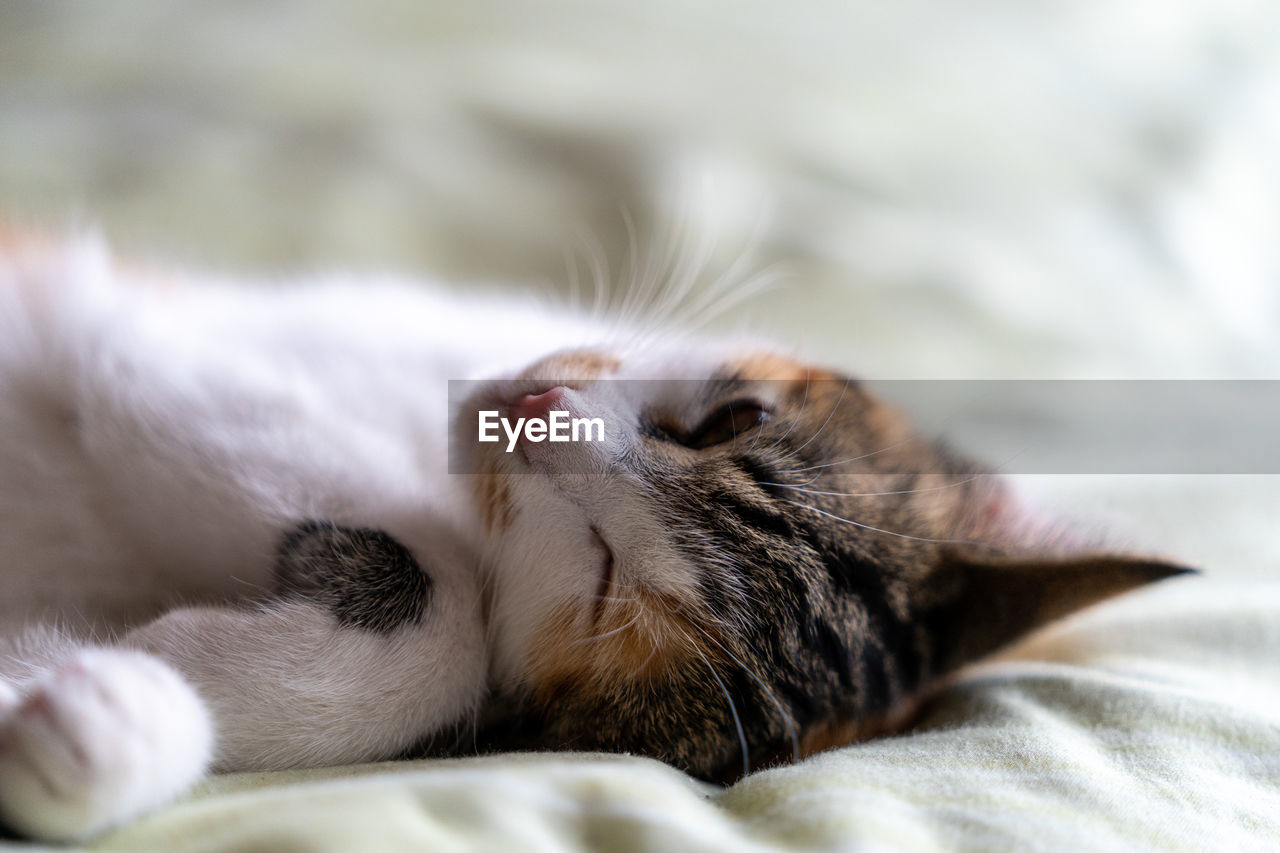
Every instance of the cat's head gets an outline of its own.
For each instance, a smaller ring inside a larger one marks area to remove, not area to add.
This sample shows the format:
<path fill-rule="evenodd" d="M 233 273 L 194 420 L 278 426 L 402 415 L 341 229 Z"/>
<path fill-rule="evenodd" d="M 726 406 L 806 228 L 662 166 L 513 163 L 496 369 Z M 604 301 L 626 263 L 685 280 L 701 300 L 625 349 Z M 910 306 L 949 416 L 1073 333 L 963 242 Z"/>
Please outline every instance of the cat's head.
<path fill-rule="evenodd" d="M 460 407 L 453 438 L 466 444 L 474 501 L 485 527 L 488 612 L 496 689 L 513 713 L 490 732 L 495 745 L 625 751 L 657 757 L 709 779 L 728 780 L 746 771 L 863 737 L 943 676 L 1055 617 L 1183 569 L 1160 561 L 1082 552 L 1023 517 L 998 479 L 916 434 L 905 420 L 851 379 L 772 354 L 710 347 L 669 357 L 621 357 L 599 349 L 564 352 L 531 366 L 515 379 L 486 383 Z M 518 417 L 600 418 L 605 440 L 511 441 L 496 425 L 497 442 L 471 441 L 486 410 L 515 423 Z"/>

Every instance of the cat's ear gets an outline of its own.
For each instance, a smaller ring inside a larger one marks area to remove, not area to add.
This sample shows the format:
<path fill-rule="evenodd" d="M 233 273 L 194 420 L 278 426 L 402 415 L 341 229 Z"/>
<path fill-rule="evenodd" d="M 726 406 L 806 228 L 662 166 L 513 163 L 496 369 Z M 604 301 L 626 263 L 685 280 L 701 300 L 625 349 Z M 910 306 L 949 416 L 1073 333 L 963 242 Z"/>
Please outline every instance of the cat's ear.
<path fill-rule="evenodd" d="M 939 676 L 992 652 L 1044 624 L 1105 599 L 1149 583 L 1196 571 L 1162 559 L 1107 553 L 1061 556 L 999 555 L 972 549 L 945 549 L 919 593 L 916 611 L 931 640 L 933 671 Z"/>

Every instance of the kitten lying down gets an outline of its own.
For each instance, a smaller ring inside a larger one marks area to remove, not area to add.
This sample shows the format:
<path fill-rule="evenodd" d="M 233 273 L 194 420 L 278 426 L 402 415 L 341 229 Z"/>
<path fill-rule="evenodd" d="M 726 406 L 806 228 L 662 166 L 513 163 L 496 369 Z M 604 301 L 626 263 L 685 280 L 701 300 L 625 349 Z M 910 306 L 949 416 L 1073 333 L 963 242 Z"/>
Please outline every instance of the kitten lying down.
<path fill-rule="evenodd" d="M 92 239 L 53 241 L 9 234 L 0 239 L 0 579 L 0 821 L 23 836 L 69 840 L 162 806 L 208 772 L 305 767 L 484 749 L 600 749 L 654 756 L 706 779 L 723 780 L 873 734 L 947 674 L 1047 621 L 1136 586 L 1185 571 L 1166 562 L 1084 550 L 1027 517 L 996 478 L 923 438 L 853 381 L 753 343 L 638 335 L 541 303 L 457 295 L 391 281 L 327 279 L 255 286 L 122 266 Z M 538 442 L 531 433 L 480 443 L 477 424 L 482 414 L 547 421 L 559 412 L 605 424 L 599 441 Z"/>

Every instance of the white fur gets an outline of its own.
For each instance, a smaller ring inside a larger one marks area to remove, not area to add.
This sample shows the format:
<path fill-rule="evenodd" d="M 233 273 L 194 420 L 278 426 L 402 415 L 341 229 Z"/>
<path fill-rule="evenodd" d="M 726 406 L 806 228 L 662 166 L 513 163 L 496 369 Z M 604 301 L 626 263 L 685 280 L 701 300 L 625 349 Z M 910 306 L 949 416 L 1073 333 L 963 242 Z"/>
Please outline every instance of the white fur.
<path fill-rule="evenodd" d="M 507 461 L 544 474 L 514 478 L 519 521 L 492 542 L 482 533 L 466 477 L 448 475 L 449 380 L 512 376 L 550 352 L 602 342 L 605 326 L 537 302 L 451 295 L 409 282 L 329 277 L 290 284 L 240 283 L 120 267 L 92 238 L 57 244 L 21 244 L 0 255 L 0 566 L 6 590 L 0 601 L 0 698 L 0 818 L 23 833 L 53 839 L 80 837 L 164 804 L 208 770 L 303 767 L 392 757 L 444 726 L 476 712 L 492 678 L 516 679 L 536 623 L 555 604 L 586 599 L 598 582 L 601 556 L 592 526 L 616 549 L 620 580 L 638 577 L 678 593 L 687 582 L 637 482 L 609 467 L 629 436 L 555 452 L 598 454 L 595 477 L 559 478 L 554 454 Z M 327 610 L 306 601 L 272 602 L 267 594 L 281 534 L 306 518 L 380 528 L 417 556 L 433 581 L 431 605 L 421 622 L 383 634 L 341 627 Z M 683 344 L 677 361 L 632 359 L 624 376 L 703 376 L 726 352 L 710 346 L 699 359 Z M 571 405 L 621 424 L 633 422 L 639 401 L 575 391 Z M 490 583 L 494 611 L 485 635 L 479 597 Z M 512 394 L 510 381 L 490 381 L 487 393 Z M 696 418 L 699 400 L 671 400 Z"/>
<path fill-rule="evenodd" d="M 114 635 L 184 602 L 218 603 L 263 593 L 281 530 L 304 518 L 321 518 L 385 528 L 423 559 L 434 582 L 431 619 L 391 637 L 339 629 L 328 615 L 308 606 L 177 609 L 126 636 L 125 644 L 165 658 L 198 690 L 204 704 L 158 659 L 135 652 L 75 651 L 76 643 L 50 631 L 13 640 L 16 650 L 0 670 L 0 808 L 5 819 L 24 832 L 59 839 L 91 832 L 165 801 L 196 780 L 209 761 L 228 769 L 304 766 L 386 757 L 474 707 L 484 689 L 487 662 L 480 633 L 470 500 L 454 492 L 446 467 L 447 380 L 512 370 L 548 348 L 577 341 L 585 327 L 532 305 L 451 297 L 403 282 L 320 280 L 293 285 L 239 284 L 121 271 L 98 242 L 87 238 L 62 245 L 23 247 L 0 258 L 0 566 L 4 579 L 0 626 L 13 638 L 34 623 L 55 619 L 73 634 Z M 63 759 L 83 749 L 91 771 Z M 204 707 L 210 708 L 217 736 L 213 751 Z"/>
<path fill-rule="evenodd" d="M 213 735 L 208 715 L 194 691 L 173 669 L 151 655 L 112 649 L 84 649 L 30 685 L 25 700 L 0 722 L 0 817 L 10 826 L 29 835 L 53 839 L 74 839 L 86 830 L 125 819 L 155 806 L 158 796 L 167 797 L 186 788 L 208 764 Z"/>

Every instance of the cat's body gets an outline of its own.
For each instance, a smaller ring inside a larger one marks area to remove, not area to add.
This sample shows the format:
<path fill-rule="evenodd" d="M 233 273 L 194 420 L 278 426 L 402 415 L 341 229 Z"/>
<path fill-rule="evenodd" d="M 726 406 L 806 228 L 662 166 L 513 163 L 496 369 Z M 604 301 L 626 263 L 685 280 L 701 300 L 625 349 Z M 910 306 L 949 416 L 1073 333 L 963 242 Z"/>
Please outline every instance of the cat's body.
<path fill-rule="evenodd" d="M 492 746 L 620 749 L 654 755 L 717 779 L 852 739 L 946 673 L 1054 616 L 1176 570 L 1156 562 L 1035 554 L 1035 533 L 993 480 L 925 442 L 848 380 L 737 342 L 646 344 L 548 304 L 465 298 L 406 284 L 332 281 L 250 286 L 121 268 L 92 240 L 50 242 L 7 237 L 0 246 L 0 635 L 12 650 L 0 663 L 0 820 L 27 834 L 57 838 L 93 831 L 164 802 L 206 770 L 316 766 L 399 756 L 461 727 Z M 605 417 L 612 434 L 600 445 L 521 444 L 518 453 L 472 442 L 476 411 L 489 408 L 538 414 L 553 408 Z M 448 380 L 484 380 L 450 407 Z"/>

